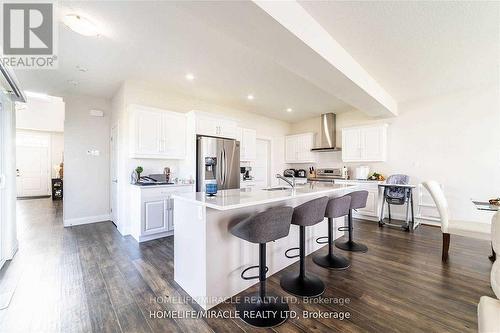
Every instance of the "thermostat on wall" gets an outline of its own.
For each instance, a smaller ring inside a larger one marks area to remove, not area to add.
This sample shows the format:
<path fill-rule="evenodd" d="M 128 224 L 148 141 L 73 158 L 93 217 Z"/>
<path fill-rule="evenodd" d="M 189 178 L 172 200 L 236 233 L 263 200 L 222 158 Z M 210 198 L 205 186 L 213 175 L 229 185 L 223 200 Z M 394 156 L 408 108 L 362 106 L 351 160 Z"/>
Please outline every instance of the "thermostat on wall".
<path fill-rule="evenodd" d="M 100 110 L 98 110 L 92 109 L 94 110 L 90 110 L 90 115 L 93 116 L 98 117 L 102 117 L 104 116 L 104 112 Z"/>

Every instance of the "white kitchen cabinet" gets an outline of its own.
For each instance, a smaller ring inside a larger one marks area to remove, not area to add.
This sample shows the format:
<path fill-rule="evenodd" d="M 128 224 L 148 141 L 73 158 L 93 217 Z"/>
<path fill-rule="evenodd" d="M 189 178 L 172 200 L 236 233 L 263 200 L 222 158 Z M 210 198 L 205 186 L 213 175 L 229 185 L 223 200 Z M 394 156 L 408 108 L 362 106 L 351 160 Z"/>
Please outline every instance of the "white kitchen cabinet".
<path fill-rule="evenodd" d="M 141 186 L 131 185 L 131 203 L 130 207 L 131 217 L 131 235 L 139 242 L 145 241 L 172 235 L 174 226 L 173 219 L 173 200 L 170 198 L 172 194 L 179 193 L 194 192 L 194 184 L 180 184 L 178 185 L 156 186 Z"/>
<path fill-rule="evenodd" d="M 342 158 L 343 162 L 378 162 L 386 160 L 387 132 L 388 124 L 377 124 L 375 125 L 359 127 L 342 128 Z"/>
<path fill-rule="evenodd" d="M 315 163 L 315 156 L 311 149 L 314 148 L 314 133 L 303 133 L 305 134 L 290 135 L 285 137 L 285 159 L 286 163 Z"/>
<path fill-rule="evenodd" d="M 238 134 L 238 130 L 236 122 L 231 120 L 198 112 L 196 114 L 196 134 L 201 135 L 219 137 L 236 139 Z"/>
<path fill-rule="evenodd" d="M 137 105 L 129 105 L 129 112 L 130 138 L 130 158 L 178 159 L 184 159 L 186 155 L 186 118 L 184 114 L 177 113 L 154 108 Z"/>
<path fill-rule="evenodd" d="M 370 219 L 368 220 L 378 221 L 380 215 L 381 207 L 381 199 L 382 193 L 377 184 L 383 183 L 380 181 L 367 181 L 345 180 L 335 180 L 334 182 L 337 184 L 345 184 L 358 186 L 356 190 L 364 190 L 368 191 L 368 194 L 366 207 L 358 209 L 353 211 L 353 217 L 357 218 Z"/>
<path fill-rule="evenodd" d="M 237 140 L 240 141 L 240 161 L 254 161 L 256 158 L 256 131 L 252 129 L 242 128 L 238 128 L 238 133 Z"/>
<path fill-rule="evenodd" d="M 144 229 L 142 234 L 145 235 L 161 232 L 168 231 L 168 215 L 169 217 L 168 199 L 161 199 L 159 200 L 148 201 L 144 202 L 145 218 L 145 224 Z"/>

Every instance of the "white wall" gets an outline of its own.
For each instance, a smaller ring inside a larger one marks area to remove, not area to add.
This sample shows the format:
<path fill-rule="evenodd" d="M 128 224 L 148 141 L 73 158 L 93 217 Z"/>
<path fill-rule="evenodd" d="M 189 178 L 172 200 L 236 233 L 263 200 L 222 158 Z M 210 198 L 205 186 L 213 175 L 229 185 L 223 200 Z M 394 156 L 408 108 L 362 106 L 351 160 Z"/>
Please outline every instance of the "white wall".
<path fill-rule="evenodd" d="M 179 161 L 169 160 L 128 159 L 128 121 L 126 111 L 126 106 L 132 104 L 139 104 L 177 112 L 187 112 L 195 110 L 224 115 L 237 121 L 241 127 L 250 128 L 257 130 L 257 137 L 269 138 L 272 142 L 273 149 L 272 174 L 277 172 L 281 173 L 286 166 L 284 162 L 284 135 L 290 131 L 290 124 L 282 121 L 214 104 L 180 93 L 149 84 L 126 81 L 115 94 L 112 101 L 112 126 L 118 123 L 120 131 L 119 148 L 119 169 L 118 189 L 120 196 L 119 203 L 124 208 L 120 210 L 118 227 L 122 234 L 129 233 L 126 229 L 128 225 L 126 208 L 128 204 L 128 196 L 125 184 L 129 183 L 131 171 L 139 164 L 144 168 L 144 174 L 155 173 L 161 173 L 164 166 L 170 166 L 174 177 L 181 176 L 188 179 L 190 175 L 183 175 L 179 169 L 181 165 Z"/>
<path fill-rule="evenodd" d="M 109 147 L 111 106 L 108 100 L 86 96 L 70 96 L 65 98 L 66 108 L 64 145 L 65 149 L 64 182 L 64 225 L 71 225 L 108 220 L 110 211 L 109 198 Z M 89 115 L 90 109 L 98 109 L 104 111 L 104 117 L 94 117 Z M 88 155 L 86 150 L 97 150 L 101 152 L 99 156 Z"/>
<path fill-rule="evenodd" d="M 383 163 L 369 163 L 370 169 L 388 175 L 395 173 L 404 173 L 410 175 L 412 183 L 418 183 L 425 180 L 434 179 L 443 184 L 446 196 L 449 202 L 452 218 L 468 220 L 467 219 L 489 222 L 491 214 L 477 211 L 470 202 L 471 198 L 484 200 L 500 196 L 500 99 L 498 86 L 480 88 L 470 91 L 464 91 L 434 98 L 399 104 L 399 117 L 384 119 L 371 119 L 359 111 L 339 114 L 337 118 L 337 140 L 342 146 L 340 128 L 351 126 L 382 122 L 389 123 L 388 136 L 388 160 Z M 342 163 L 340 153 L 319 153 L 317 166 L 341 166 L 345 164 L 352 169 L 356 164 Z M 291 134 L 312 131 L 319 133 L 320 120 L 315 118 L 304 122 L 293 124 Z"/>
<path fill-rule="evenodd" d="M 16 125 L 18 129 L 36 130 L 40 130 L 54 132 L 63 132 L 64 128 L 65 106 L 63 101 L 60 97 L 47 96 L 47 98 L 27 98 L 27 103 L 18 106 L 16 112 Z"/>

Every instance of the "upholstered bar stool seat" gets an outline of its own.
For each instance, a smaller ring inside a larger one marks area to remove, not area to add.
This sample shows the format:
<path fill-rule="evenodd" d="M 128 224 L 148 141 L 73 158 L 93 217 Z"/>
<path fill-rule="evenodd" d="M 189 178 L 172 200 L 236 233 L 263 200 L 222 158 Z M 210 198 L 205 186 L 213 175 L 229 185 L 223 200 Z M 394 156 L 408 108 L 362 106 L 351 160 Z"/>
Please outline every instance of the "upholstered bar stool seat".
<path fill-rule="evenodd" d="M 328 248 L 328 254 L 324 255 L 317 255 L 313 257 L 313 261 L 318 265 L 327 268 L 341 270 L 346 269 L 351 265 L 348 259 L 342 256 L 335 255 L 333 252 L 333 242 L 334 238 L 333 236 L 334 218 L 344 217 L 348 215 L 350 210 L 351 197 L 348 195 L 342 196 L 344 197 L 333 198 L 329 200 L 326 208 L 325 215 L 328 219 L 328 237 L 321 237 L 316 240 L 319 244 L 324 244 L 323 239 L 327 238 Z"/>
<path fill-rule="evenodd" d="M 290 225 L 293 212 L 293 207 L 276 207 L 247 218 L 241 221 L 230 228 L 231 234 L 246 241 L 259 244 L 259 265 L 249 267 L 241 272 L 241 277 L 246 280 L 255 279 L 259 278 L 260 284 L 258 294 L 246 295 L 242 297 L 242 301 L 235 306 L 239 314 L 241 319 L 248 324 L 257 327 L 272 327 L 283 323 L 288 317 L 289 305 L 279 297 L 267 294 L 266 289 L 266 274 L 268 270 L 266 263 L 266 243 L 285 237 L 289 234 Z M 245 276 L 245 272 L 259 267 L 259 274 L 255 276 Z"/>
<path fill-rule="evenodd" d="M 353 241 L 353 231 L 352 210 L 366 207 L 367 200 L 368 196 L 368 191 L 363 190 L 361 191 L 355 191 L 348 194 L 351 197 L 350 208 L 348 216 L 348 227 L 340 227 L 339 230 L 344 231 L 348 231 L 348 240 L 337 239 L 335 242 L 335 246 L 343 250 L 355 252 L 367 252 L 368 249 L 366 245 Z"/>
<path fill-rule="evenodd" d="M 306 226 L 311 226 L 323 221 L 326 207 L 328 202 L 328 197 L 323 197 L 314 199 L 296 207 L 293 212 L 292 223 L 299 226 L 299 248 L 293 248 L 286 251 L 285 254 L 288 258 L 300 257 L 300 268 L 299 273 L 290 273 L 283 276 L 280 281 L 281 287 L 286 291 L 296 296 L 309 297 L 316 297 L 321 295 L 325 289 L 324 283 L 317 277 L 311 274 L 306 274 L 305 263 L 305 230 Z M 299 255 L 289 256 L 288 252 L 292 250 L 299 250 Z"/>

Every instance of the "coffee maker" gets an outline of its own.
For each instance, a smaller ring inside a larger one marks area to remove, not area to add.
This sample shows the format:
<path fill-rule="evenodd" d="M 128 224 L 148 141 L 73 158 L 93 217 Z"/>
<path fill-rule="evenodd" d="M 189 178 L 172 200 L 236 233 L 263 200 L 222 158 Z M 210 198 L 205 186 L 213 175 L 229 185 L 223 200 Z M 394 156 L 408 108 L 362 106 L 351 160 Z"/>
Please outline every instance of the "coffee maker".
<path fill-rule="evenodd" d="M 253 178 L 253 176 L 251 174 L 252 168 L 250 167 L 240 167 L 240 172 L 242 175 L 242 179 L 245 180 L 252 180 Z"/>

